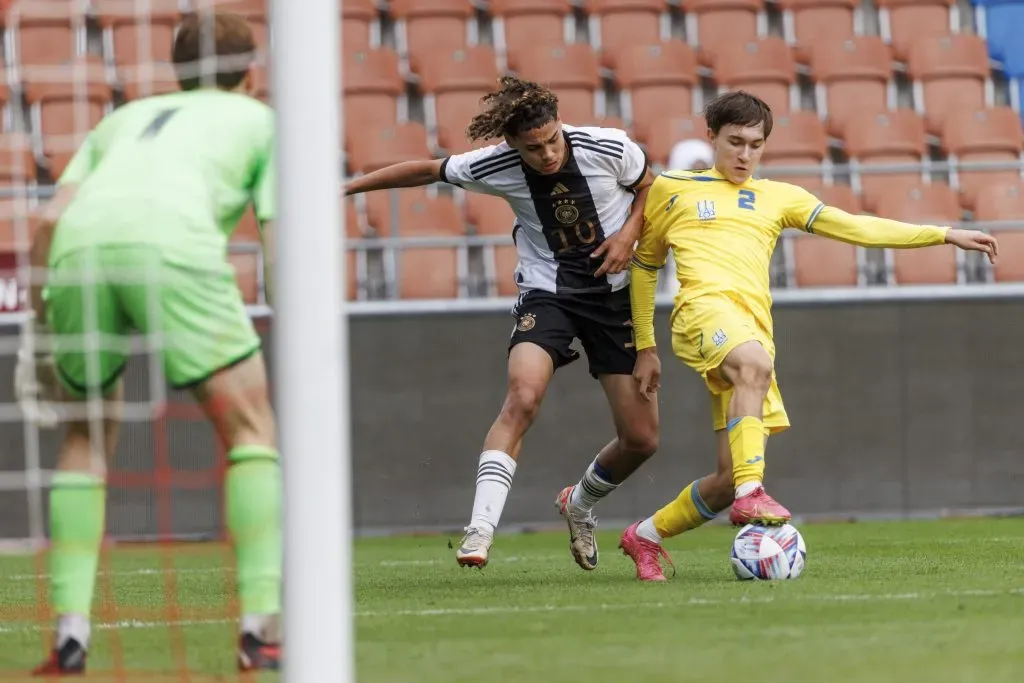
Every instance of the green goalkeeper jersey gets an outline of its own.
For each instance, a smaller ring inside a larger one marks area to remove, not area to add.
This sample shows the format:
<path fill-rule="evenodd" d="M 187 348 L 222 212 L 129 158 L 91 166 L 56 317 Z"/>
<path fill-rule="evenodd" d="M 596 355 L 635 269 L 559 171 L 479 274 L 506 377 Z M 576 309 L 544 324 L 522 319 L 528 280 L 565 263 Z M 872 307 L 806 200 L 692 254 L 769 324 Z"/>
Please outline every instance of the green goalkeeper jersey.
<path fill-rule="evenodd" d="M 218 269 L 224 267 L 228 239 L 251 201 L 260 222 L 274 219 L 274 115 L 264 103 L 242 94 L 212 89 L 202 89 L 150 97 L 129 103 L 109 114 L 88 136 L 60 178 L 58 183 L 78 185 L 77 194 L 60 218 L 50 252 L 50 264 L 85 248 L 110 245 L 138 245 L 158 247 L 166 262 L 189 267 Z"/>

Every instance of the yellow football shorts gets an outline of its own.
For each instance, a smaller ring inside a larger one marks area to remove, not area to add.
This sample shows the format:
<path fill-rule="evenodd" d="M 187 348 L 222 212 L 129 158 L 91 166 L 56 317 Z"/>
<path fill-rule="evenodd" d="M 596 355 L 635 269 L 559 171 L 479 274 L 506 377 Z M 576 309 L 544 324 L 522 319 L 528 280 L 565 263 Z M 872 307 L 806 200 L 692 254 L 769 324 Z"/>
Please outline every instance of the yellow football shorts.
<path fill-rule="evenodd" d="M 727 423 L 727 411 L 733 390 L 731 385 L 720 372 L 719 368 L 732 350 L 745 342 L 756 341 L 763 346 L 774 363 L 775 348 L 771 333 L 758 323 L 754 315 L 740 302 L 726 294 L 712 294 L 698 297 L 684 303 L 672 319 L 672 344 L 675 355 L 702 376 L 711 394 L 714 430 L 726 429 Z M 772 383 L 763 406 L 763 421 L 770 434 L 780 432 L 791 426 L 773 370 Z"/>

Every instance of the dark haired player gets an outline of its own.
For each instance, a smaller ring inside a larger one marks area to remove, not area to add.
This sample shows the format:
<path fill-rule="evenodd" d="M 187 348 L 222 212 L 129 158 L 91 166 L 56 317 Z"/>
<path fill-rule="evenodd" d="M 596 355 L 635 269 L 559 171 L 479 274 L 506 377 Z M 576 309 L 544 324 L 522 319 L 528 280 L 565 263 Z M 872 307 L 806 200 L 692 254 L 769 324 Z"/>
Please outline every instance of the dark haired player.
<path fill-rule="evenodd" d="M 484 567 L 516 468 L 522 439 L 533 422 L 554 372 L 579 357 L 570 344 L 580 338 L 593 376 L 600 381 L 612 409 L 617 437 L 601 450 L 576 485 L 564 488 L 555 501 L 569 526 L 571 553 L 581 568 L 592 571 L 599 564 L 592 509 L 656 451 L 658 438 L 657 404 L 643 399 L 632 376 L 636 358 L 632 332 L 627 268 L 642 224 L 642 206 L 652 179 L 644 152 L 622 130 L 565 125 L 559 118 L 556 94 L 534 83 L 506 76 L 500 80 L 500 89 L 485 96 L 486 111 L 475 117 L 467 129 L 470 140 L 500 139 L 500 143 L 442 160 L 401 162 L 350 181 L 346 194 L 447 182 L 471 191 L 499 196 L 507 201 L 517 217 L 512 231 L 520 260 L 514 274 L 521 293 L 512 312 L 517 322 L 510 341 L 507 396 L 485 439 L 478 464 L 476 493 L 470 523 L 455 555 L 459 565 Z"/>
<path fill-rule="evenodd" d="M 792 184 L 752 178 L 772 129 L 772 112 L 762 100 L 739 90 L 722 96 L 708 104 L 705 114 L 715 157 L 712 171 L 666 171 L 654 182 L 645 206 L 646 224 L 633 259 L 631 295 L 638 350 L 636 377 L 643 395 L 651 399 L 660 382 L 660 362 L 655 345 L 653 319 L 657 273 L 671 249 L 682 288 L 678 294 L 672 316 L 672 350 L 682 361 L 702 375 L 711 394 L 718 463 L 717 472 L 689 484 L 677 498 L 649 518 L 630 526 L 621 537 L 621 548 L 635 561 L 639 580 L 665 581 L 658 557 L 665 554 L 660 540 L 700 526 L 732 504 L 731 523 L 783 524 L 791 514 L 763 490 L 767 436 L 790 427 L 775 376 L 769 264 L 778 236 L 787 227 L 868 247 L 913 248 L 946 243 L 996 256 L 996 239 L 981 232 L 909 224 L 868 216 L 856 216 L 824 205 L 809 192 Z"/>

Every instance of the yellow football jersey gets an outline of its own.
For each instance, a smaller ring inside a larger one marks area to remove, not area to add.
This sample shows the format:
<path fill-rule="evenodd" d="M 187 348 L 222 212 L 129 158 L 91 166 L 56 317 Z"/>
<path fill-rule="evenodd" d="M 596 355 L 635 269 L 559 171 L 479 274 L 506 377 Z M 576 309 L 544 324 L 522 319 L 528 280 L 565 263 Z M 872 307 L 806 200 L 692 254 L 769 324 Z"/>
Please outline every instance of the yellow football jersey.
<path fill-rule="evenodd" d="M 733 184 L 715 170 L 694 172 L 672 171 L 660 174 L 651 188 L 645 206 L 645 225 L 633 257 L 632 275 L 633 320 L 638 349 L 654 346 L 653 311 L 657 271 L 664 265 L 669 249 L 674 256 L 680 288 L 676 301 L 676 311 L 687 301 L 709 293 L 724 293 L 741 302 L 766 331 L 772 331 L 769 269 L 772 253 L 783 229 L 790 227 L 864 246 L 885 247 L 917 247 L 944 243 L 946 229 L 935 226 L 917 226 L 870 216 L 856 216 L 823 204 L 813 194 L 796 185 L 764 179 L 749 179 L 741 185 Z"/>

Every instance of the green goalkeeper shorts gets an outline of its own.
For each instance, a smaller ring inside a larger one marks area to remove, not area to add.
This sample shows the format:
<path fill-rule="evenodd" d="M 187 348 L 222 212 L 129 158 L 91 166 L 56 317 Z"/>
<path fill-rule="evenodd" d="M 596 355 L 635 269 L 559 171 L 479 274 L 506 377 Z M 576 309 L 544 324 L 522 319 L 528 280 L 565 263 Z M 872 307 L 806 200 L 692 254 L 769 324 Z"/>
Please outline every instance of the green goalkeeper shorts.
<path fill-rule="evenodd" d="M 210 376 L 257 353 L 261 343 L 248 315 L 231 266 L 225 263 L 222 270 L 194 270 L 165 262 L 151 246 L 102 246 L 70 253 L 51 266 L 46 289 L 47 321 L 53 334 L 54 354 L 58 372 L 66 388 L 79 397 L 96 390 L 107 394 L 120 376 L 131 353 L 131 338 L 134 331 L 141 333 L 146 353 L 159 353 L 168 383 L 178 389 L 200 384 Z"/>

